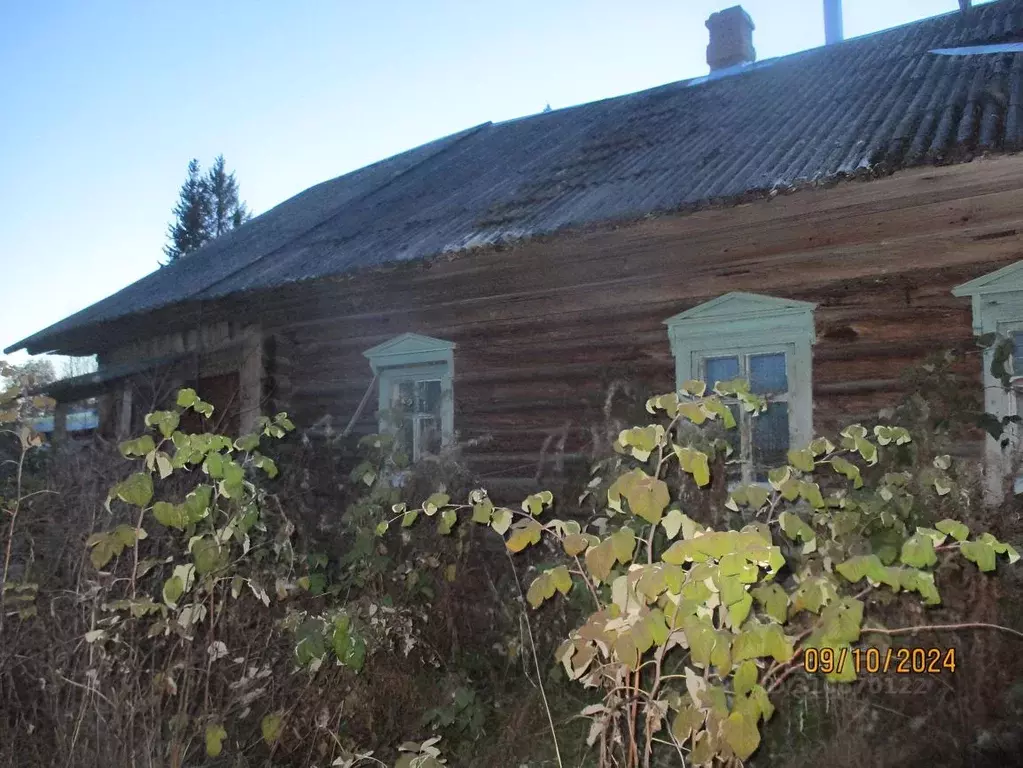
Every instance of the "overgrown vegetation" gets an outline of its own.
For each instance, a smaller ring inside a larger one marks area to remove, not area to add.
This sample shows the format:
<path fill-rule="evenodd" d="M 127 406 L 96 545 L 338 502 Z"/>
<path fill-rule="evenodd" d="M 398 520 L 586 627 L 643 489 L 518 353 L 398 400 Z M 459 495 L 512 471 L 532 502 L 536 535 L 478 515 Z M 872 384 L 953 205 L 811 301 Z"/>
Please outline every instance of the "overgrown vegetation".
<path fill-rule="evenodd" d="M 495 503 L 452 454 L 411 465 L 390 436 L 376 435 L 332 445 L 297 438 L 287 414 L 263 419 L 255 435 L 188 434 L 179 428 L 185 410 L 209 418 L 213 408 L 190 389 L 178 393 L 176 407 L 147 416 L 147 433 L 122 444 L 116 457 L 88 448 L 58 455 L 18 421 L 25 408 L 38 407 L 13 387 L 4 396 L 6 549 L 0 622 L 0 765 L 152 765 L 523 766 L 814 765 L 934 763 L 924 743 L 907 759 L 907 736 L 878 735 L 862 711 L 891 710 L 892 681 L 925 680 L 960 697 L 989 698 L 1023 677 L 1015 637 L 990 586 L 1014 574 L 989 575 L 1018 560 L 1007 518 L 991 519 L 978 503 L 973 477 L 950 458 L 948 445 L 958 428 L 931 388 L 876 424 L 857 424 L 794 451 L 763 485 L 727 488 L 723 478 L 735 405 L 756 415 L 766 404 L 737 380 L 707 390 L 699 381 L 645 403 L 648 420 L 617 431 L 572 499 L 537 493 L 515 507 Z M 975 764 L 984 746 L 1013 736 L 993 712 L 960 714 L 956 764 Z M 921 743 L 934 713 L 932 696 L 905 717 Z M 864 752 L 883 745 L 904 751 L 888 763 Z M 948 378 L 939 364 L 921 375 Z M 919 441 L 906 425 L 926 430 Z"/>

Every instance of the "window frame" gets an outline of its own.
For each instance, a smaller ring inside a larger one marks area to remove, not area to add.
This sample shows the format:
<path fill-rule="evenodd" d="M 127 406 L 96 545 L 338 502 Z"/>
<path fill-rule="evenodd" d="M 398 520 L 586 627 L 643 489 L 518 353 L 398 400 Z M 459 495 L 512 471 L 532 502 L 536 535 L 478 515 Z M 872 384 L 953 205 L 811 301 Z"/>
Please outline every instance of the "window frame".
<path fill-rule="evenodd" d="M 364 352 L 378 381 L 378 428 L 381 434 L 397 434 L 397 427 L 388 417 L 392 413 L 400 384 L 406 382 L 440 381 L 440 407 L 441 449 L 450 446 L 454 440 L 454 343 L 406 332 Z M 414 425 L 410 459 L 417 462 L 427 454 L 420 443 L 420 433 Z"/>
<path fill-rule="evenodd" d="M 380 412 L 395 412 L 395 402 L 400 398 L 400 385 L 404 383 L 416 384 L 425 382 L 436 381 L 440 383 L 439 425 L 441 430 L 442 446 L 446 445 L 444 435 L 450 433 L 445 428 L 445 404 L 450 399 L 451 385 L 447 364 L 431 364 L 388 368 L 380 372 L 379 396 L 380 400 Z M 421 426 L 423 414 L 414 411 L 411 415 L 413 426 L 413 441 L 410 459 L 414 462 L 419 461 L 427 453 L 422 445 Z M 397 432 L 396 424 L 389 423 L 381 425 Z"/>
<path fill-rule="evenodd" d="M 990 333 L 1004 335 L 1023 331 L 1023 260 L 1012 264 L 958 286 L 951 291 L 953 297 L 970 297 L 973 332 L 977 337 Z M 984 475 L 985 497 L 989 503 L 996 504 L 1004 500 L 1005 481 L 1012 471 L 1012 466 L 1023 451 L 1023 431 L 1017 424 L 1009 424 L 1004 432 L 1010 443 L 1008 449 L 1003 451 L 999 441 L 987 435 L 985 439 Z M 982 354 L 982 378 L 984 411 L 998 418 L 1019 415 L 1020 376 L 1013 376 L 1012 391 L 1006 391 L 991 373 L 994 348 L 989 346 Z M 1023 492 L 1023 475 L 1015 478 L 1015 493 Z"/>
<path fill-rule="evenodd" d="M 694 350 L 691 369 L 697 372 L 699 380 L 707 382 L 709 388 L 717 382 L 710 382 L 706 377 L 706 365 L 708 360 L 734 357 L 739 359 L 739 378 L 749 380 L 749 360 L 750 356 L 781 354 L 785 355 L 786 378 L 787 388 L 783 394 L 773 393 L 766 395 L 768 403 L 782 402 L 788 406 L 789 434 L 789 447 L 793 446 L 792 429 L 792 411 L 796 400 L 793 390 L 793 381 L 797 371 L 794 361 L 796 354 L 796 346 L 794 342 L 770 345 L 750 346 L 745 344 L 738 346 L 726 346 L 711 350 Z M 757 468 L 754 462 L 754 439 L 752 417 L 740 408 L 740 415 L 736 426 L 739 436 L 739 467 L 742 486 L 764 482 L 756 479 Z M 746 367 L 746 375 L 742 374 Z"/>
<path fill-rule="evenodd" d="M 706 359 L 784 352 L 786 357 L 787 393 L 790 448 L 808 444 L 813 438 L 812 347 L 816 340 L 814 317 L 815 304 L 755 294 L 732 292 L 696 306 L 665 321 L 676 366 L 676 388 L 680 390 L 687 380 L 704 380 L 703 373 Z M 748 435 L 740 437 L 741 452 L 747 454 L 744 438 L 749 441 L 748 455 L 740 456 L 740 473 L 746 485 L 755 479 L 755 468 L 752 461 L 752 430 Z"/>

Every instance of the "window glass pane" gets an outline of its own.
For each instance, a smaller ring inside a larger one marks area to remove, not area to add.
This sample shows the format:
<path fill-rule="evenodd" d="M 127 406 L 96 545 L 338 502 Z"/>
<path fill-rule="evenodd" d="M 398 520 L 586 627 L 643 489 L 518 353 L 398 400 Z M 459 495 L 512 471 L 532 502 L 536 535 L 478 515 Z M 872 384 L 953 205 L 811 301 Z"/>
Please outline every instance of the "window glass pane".
<path fill-rule="evenodd" d="M 786 392 L 788 388 L 785 353 L 773 353 L 769 354 L 751 355 L 749 359 L 750 371 L 750 383 L 752 392 L 760 394 Z"/>
<path fill-rule="evenodd" d="M 730 381 L 739 377 L 740 373 L 739 362 L 738 357 L 729 357 L 709 358 L 705 360 L 705 381 L 710 389 L 717 383 L 723 381 Z"/>
<path fill-rule="evenodd" d="M 787 403 L 771 403 L 766 411 L 757 415 L 752 418 L 752 426 L 753 444 L 752 449 L 754 466 L 757 470 L 757 480 L 766 479 L 766 470 L 786 464 L 789 445 L 789 416 Z"/>
<path fill-rule="evenodd" d="M 416 409 L 417 413 L 431 414 L 436 416 L 440 415 L 441 385 L 440 381 L 434 380 L 429 381 L 422 381 L 416 382 Z"/>
<path fill-rule="evenodd" d="M 1013 373 L 1016 375 L 1023 375 L 1023 332 L 1012 333 L 1013 349 Z"/>
<path fill-rule="evenodd" d="M 420 453 L 426 452 L 435 454 L 440 452 L 441 444 L 441 432 L 438 419 L 428 417 L 418 419 L 420 430 L 420 441 L 419 445 Z"/>
<path fill-rule="evenodd" d="M 415 405 L 415 383 L 411 381 L 402 381 L 397 384 L 397 397 L 396 408 L 406 413 L 413 412 Z"/>
<path fill-rule="evenodd" d="M 414 421 L 407 416 L 401 424 L 400 429 L 397 435 L 399 449 L 406 455 L 409 460 L 413 460 L 414 442 Z"/>

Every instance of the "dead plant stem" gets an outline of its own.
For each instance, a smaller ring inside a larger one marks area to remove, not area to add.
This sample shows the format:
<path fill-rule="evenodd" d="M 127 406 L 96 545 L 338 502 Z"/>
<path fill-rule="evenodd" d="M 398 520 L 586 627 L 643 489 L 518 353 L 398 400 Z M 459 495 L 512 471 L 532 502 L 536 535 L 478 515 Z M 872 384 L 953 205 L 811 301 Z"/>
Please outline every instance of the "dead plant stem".
<path fill-rule="evenodd" d="M 545 692 L 542 680 L 542 675 L 538 659 L 534 636 L 526 607 L 528 603 L 523 592 L 514 562 L 509 551 L 505 548 L 505 553 L 509 561 L 520 598 L 527 631 L 529 637 L 537 678 L 537 682 L 550 728 L 558 766 L 564 768 L 553 718 Z"/>

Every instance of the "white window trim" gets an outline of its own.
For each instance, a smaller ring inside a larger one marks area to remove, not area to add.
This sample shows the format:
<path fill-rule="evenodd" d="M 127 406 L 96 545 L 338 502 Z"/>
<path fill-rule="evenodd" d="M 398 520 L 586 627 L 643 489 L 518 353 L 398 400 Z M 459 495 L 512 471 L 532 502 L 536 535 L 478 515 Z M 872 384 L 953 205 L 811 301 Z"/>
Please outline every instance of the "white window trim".
<path fill-rule="evenodd" d="M 455 343 L 411 333 L 405 333 L 363 352 L 378 380 L 378 427 L 381 433 L 393 433 L 395 429 L 386 416 L 392 409 L 398 383 L 410 381 L 441 381 L 441 405 L 440 409 L 442 446 L 447 447 L 454 442 L 454 401 L 453 392 Z M 417 442 L 413 447 L 412 461 L 422 458 L 420 448 Z"/>
<path fill-rule="evenodd" d="M 993 333 L 1003 336 L 1016 332 L 1023 332 L 1023 260 L 956 287 L 951 291 L 954 296 L 971 298 L 973 331 L 976 336 Z M 1023 430 L 1020 425 L 1008 424 L 1005 434 L 1010 445 L 1003 451 L 999 441 L 988 435 L 985 441 L 985 498 L 990 503 L 997 504 L 1003 500 L 1004 483 L 1023 444 Z M 984 411 L 1000 419 L 1007 416 L 1019 415 L 1017 398 L 1012 391 L 1006 391 L 990 371 L 993 358 L 994 348 L 984 349 L 982 378 Z M 1017 492 L 1023 489 L 1017 477 Z M 1014 388 L 1019 386 L 1014 377 Z"/>
<path fill-rule="evenodd" d="M 794 447 L 806 446 L 813 438 L 812 367 L 812 346 L 816 340 L 813 314 L 816 304 L 761 295 L 735 292 L 726 294 L 665 320 L 676 365 L 676 387 L 680 389 L 686 380 L 703 379 L 703 360 L 715 357 L 785 352 L 788 382 L 789 424 L 789 446 Z M 752 478 L 752 466 L 745 462 L 741 470 L 745 482 Z"/>

